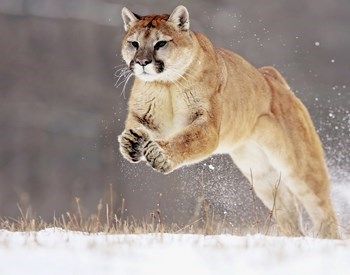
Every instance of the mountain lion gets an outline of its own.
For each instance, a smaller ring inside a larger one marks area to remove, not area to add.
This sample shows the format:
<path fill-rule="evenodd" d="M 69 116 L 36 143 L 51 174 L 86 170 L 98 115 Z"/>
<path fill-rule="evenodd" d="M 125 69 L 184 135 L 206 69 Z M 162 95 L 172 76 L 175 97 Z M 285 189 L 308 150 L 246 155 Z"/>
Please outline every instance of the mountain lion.
<path fill-rule="evenodd" d="M 323 238 L 339 238 L 336 216 L 331 202 L 329 178 L 320 141 L 306 108 L 294 94 L 280 73 L 272 67 L 255 68 L 240 56 L 225 49 L 215 48 L 206 36 L 191 31 L 188 10 L 183 6 L 179 6 L 169 15 L 140 16 L 125 8 L 121 11 L 126 33 L 122 43 L 122 56 L 135 78 L 129 101 L 129 111 L 124 130 L 119 139 L 121 153 L 129 162 L 145 161 L 157 171 L 166 174 L 182 166 L 203 160 L 214 154 L 229 154 L 235 163 L 248 180 L 252 180 L 256 194 L 270 210 L 274 208 L 275 219 L 282 233 L 291 236 L 303 236 L 298 208 L 298 203 L 302 204 L 312 219 L 317 236 Z"/>

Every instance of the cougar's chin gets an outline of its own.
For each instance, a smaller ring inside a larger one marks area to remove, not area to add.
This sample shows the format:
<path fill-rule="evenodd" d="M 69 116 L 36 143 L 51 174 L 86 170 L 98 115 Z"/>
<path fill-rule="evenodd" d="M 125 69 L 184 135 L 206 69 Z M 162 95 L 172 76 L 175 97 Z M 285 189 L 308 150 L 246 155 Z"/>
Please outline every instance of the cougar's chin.
<path fill-rule="evenodd" d="M 159 77 L 159 72 L 158 74 L 154 67 L 153 64 L 150 64 L 146 66 L 140 66 L 139 64 L 135 64 L 133 70 L 135 76 L 140 79 L 148 82 L 157 80 Z"/>
<path fill-rule="evenodd" d="M 150 82 L 159 80 L 159 75 L 157 74 L 158 75 L 151 74 L 144 72 L 143 72 L 139 74 L 135 74 L 135 76 L 143 81 Z"/>

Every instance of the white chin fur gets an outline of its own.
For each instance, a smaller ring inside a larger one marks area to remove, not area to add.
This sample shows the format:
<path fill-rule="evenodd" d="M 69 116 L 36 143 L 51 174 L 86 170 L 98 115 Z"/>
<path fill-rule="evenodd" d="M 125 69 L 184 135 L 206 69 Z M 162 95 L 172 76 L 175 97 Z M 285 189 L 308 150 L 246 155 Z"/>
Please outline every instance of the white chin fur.
<path fill-rule="evenodd" d="M 134 75 L 143 81 L 150 82 L 154 81 L 159 80 L 159 75 L 157 74 L 158 75 L 154 75 L 143 73 L 139 74 L 136 74 Z"/>
<path fill-rule="evenodd" d="M 134 71 L 135 76 L 144 81 L 154 81 L 158 79 L 159 78 L 159 74 L 155 71 L 153 64 L 148 65 L 144 67 L 140 66 L 139 64 L 135 64 Z"/>

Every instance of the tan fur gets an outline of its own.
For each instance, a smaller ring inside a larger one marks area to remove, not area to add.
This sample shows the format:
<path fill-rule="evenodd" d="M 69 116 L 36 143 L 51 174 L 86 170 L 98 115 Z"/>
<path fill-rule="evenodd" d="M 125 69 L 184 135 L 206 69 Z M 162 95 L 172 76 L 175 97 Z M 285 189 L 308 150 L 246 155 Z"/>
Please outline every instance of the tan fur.
<path fill-rule="evenodd" d="M 128 116 L 123 134 L 119 138 L 121 152 L 126 159 L 133 162 L 144 160 L 156 170 L 166 174 L 181 166 L 200 161 L 216 153 L 228 153 L 249 181 L 253 175 L 254 188 L 257 194 L 268 208 L 272 209 L 275 200 L 276 205 L 275 218 L 283 235 L 302 235 L 297 204 L 302 203 L 315 225 L 315 235 L 324 238 L 338 238 L 337 221 L 330 198 L 329 179 L 320 141 L 307 110 L 301 102 L 293 93 L 287 83 L 277 70 L 271 67 L 255 68 L 241 57 L 227 50 L 214 48 L 210 41 L 202 34 L 182 29 L 176 16 L 182 12 L 181 20 L 185 15 L 183 8 L 174 12 L 175 16 L 150 16 L 142 18 L 131 23 L 124 40 L 122 51 L 125 60 L 129 65 L 136 53 L 129 45 L 128 39 L 140 41 L 139 51 L 144 50 L 162 37 L 173 39 L 160 51 L 154 52 L 154 60 L 161 57 L 165 62 L 165 73 L 154 74 L 156 79 L 145 81 L 137 75 L 130 95 Z M 274 189 L 278 185 L 277 197 L 273 197 Z"/>

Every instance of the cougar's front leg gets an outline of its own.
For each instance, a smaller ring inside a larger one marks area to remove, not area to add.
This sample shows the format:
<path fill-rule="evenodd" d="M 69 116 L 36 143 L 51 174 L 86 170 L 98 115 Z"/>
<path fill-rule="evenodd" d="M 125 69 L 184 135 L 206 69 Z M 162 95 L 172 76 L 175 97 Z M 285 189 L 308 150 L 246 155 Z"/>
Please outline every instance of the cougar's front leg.
<path fill-rule="evenodd" d="M 144 147 L 143 153 L 149 165 L 159 172 L 166 174 L 183 165 L 196 162 L 204 159 L 211 155 L 218 146 L 219 132 L 212 122 L 195 122 L 185 128 L 182 132 L 167 140 L 157 140 L 153 141 L 151 140 L 146 143 Z"/>

